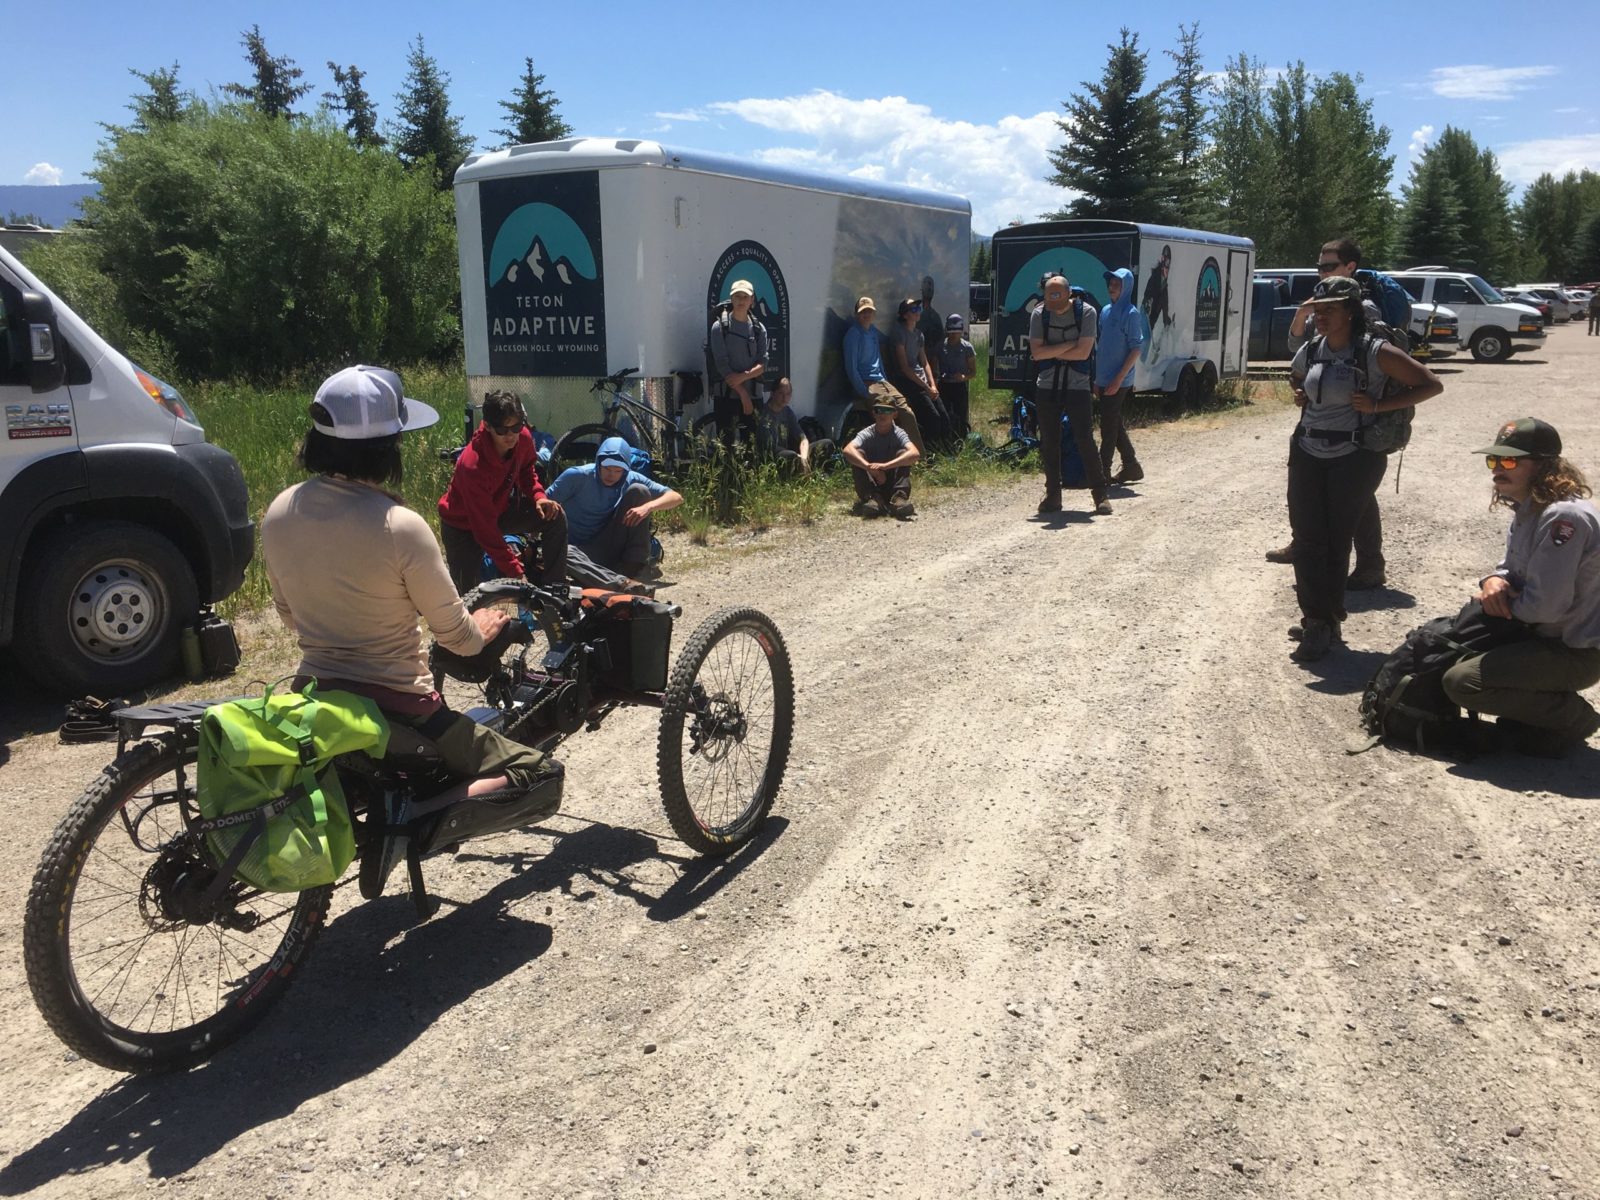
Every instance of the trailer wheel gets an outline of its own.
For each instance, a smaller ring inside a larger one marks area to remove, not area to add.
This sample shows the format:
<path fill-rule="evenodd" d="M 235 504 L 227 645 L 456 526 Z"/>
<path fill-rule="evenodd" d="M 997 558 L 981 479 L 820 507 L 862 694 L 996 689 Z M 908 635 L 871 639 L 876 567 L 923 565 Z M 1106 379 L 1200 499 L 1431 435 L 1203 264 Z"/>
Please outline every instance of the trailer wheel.
<path fill-rule="evenodd" d="M 29 585 L 21 597 L 13 651 L 24 669 L 44 686 L 73 695 L 126 693 L 175 673 L 179 667 L 181 628 L 199 609 L 194 572 L 180 551 L 165 537 L 146 526 L 120 521 L 81 522 L 60 530 L 30 564 Z"/>
<path fill-rule="evenodd" d="M 1181 371 L 1173 391 L 1166 397 L 1165 410 L 1169 417 L 1176 417 L 1195 408 L 1200 389 L 1199 375 L 1191 368 L 1185 367 Z"/>
<path fill-rule="evenodd" d="M 1210 405 L 1214 401 L 1218 384 L 1218 376 L 1215 366 L 1209 362 L 1201 369 L 1198 387 L 1198 402 L 1202 407 Z"/>

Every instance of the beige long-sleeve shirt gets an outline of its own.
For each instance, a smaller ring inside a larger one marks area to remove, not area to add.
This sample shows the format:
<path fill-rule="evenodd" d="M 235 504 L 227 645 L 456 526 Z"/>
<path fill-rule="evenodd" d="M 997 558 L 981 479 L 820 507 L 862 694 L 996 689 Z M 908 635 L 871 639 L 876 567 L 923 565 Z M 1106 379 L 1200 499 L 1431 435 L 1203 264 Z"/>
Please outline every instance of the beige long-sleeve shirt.
<path fill-rule="evenodd" d="M 425 519 L 377 486 L 319 475 L 284 491 L 274 499 L 261 523 L 262 549 L 276 609 L 286 625 L 296 633 L 302 653 L 301 674 L 367 683 L 423 696 L 433 691 L 419 617 L 444 647 L 467 656 L 482 649 L 485 641 L 452 584 L 436 540 Z"/>

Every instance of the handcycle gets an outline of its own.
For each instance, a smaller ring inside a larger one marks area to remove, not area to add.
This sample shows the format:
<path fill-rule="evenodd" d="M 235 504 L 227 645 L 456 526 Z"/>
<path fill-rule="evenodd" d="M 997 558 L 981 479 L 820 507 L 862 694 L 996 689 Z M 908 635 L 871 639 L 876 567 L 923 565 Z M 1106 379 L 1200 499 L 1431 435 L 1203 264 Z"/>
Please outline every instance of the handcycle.
<path fill-rule="evenodd" d="M 249 1030 L 279 1000 L 308 955 L 326 920 L 334 890 L 353 879 L 291 893 L 266 892 L 224 872 L 206 838 L 197 800 L 195 768 L 205 701 L 123 708 L 115 713 L 119 753 L 71 807 L 45 848 L 28 897 L 23 937 L 28 983 L 42 1016 L 65 1044 L 84 1058 L 116 1070 L 138 1073 L 183 1069 L 205 1059 Z M 793 733 L 793 676 L 785 641 L 770 619 L 751 608 L 724 608 L 700 624 L 667 672 L 671 628 L 681 609 L 637 597 L 499 579 L 467 594 L 469 609 L 504 608 L 512 618 L 486 651 L 469 659 L 433 647 L 434 667 L 481 688 L 485 703 L 466 714 L 511 739 L 549 752 L 579 729 L 594 730 L 619 705 L 660 708 L 657 765 L 662 804 L 673 831 L 695 851 L 708 856 L 726 855 L 758 834 L 781 787 Z M 353 818 L 358 863 L 386 833 L 385 794 L 425 800 L 456 784 L 425 739 L 397 725 L 381 762 L 356 753 L 332 759 Z M 420 870 L 423 858 L 454 851 L 462 841 L 532 825 L 551 812 L 551 799 L 542 791 L 501 803 L 473 797 L 415 817 L 405 825 L 410 892 L 422 918 L 434 911 Z"/>
<path fill-rule="evenodd" d="M 577 424 L 557 438 L 551 453 L 552 462 L 579 463 L 593 462 L 600 442 L 619 435 L 670 471 L 706 454 L 713 436 L 706 432 L 711 417 L 702 417 L 689 426 L 627 391 L 626 380 L 640 370 L 631 366 L 594 381 L 589 390 L 601 395 L 602 422 Z M 676 372 L 683 385 L 698 395 L 701 386 L 699 372 Z"/>

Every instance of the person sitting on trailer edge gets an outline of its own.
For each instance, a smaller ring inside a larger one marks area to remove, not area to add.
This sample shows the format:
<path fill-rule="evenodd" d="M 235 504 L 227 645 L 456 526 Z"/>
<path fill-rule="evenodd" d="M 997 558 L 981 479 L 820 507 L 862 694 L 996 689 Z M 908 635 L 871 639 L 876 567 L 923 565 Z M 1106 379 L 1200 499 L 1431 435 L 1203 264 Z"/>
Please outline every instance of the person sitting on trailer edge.
<path fill-rule="evenodd" d="M 1592 492 L 1579 469 L 1562 457 L 1561 435 L 1544 420 L 1524 418 L 1503 425 L 1490 445 L 1474 453 L 1484 454 L 1493 479 L 1492 506 L 1508 506 L 1513 512 L 1502 563 L 1480 581 L 1479 599 L 1487 615 L 1525 622 L 1536 636 L 1462 658 L 1443 675 L 1443 687 L 1449 699 L 1467 711 L 1497 715 L 1499 731 L 1508 734 L 1512 747 L 1530 755 L 1557 756 L 1582 744 L 1600 729 L 1600 715 L 1579 693 L 1600 681 L 1600 514 L 1590 499 Z"/>
<path fill-rule="evenodd" d="M 860 431 L 841 453 L 851 467 L 858 501 L 856 510 L 868 518 L 883 516 L 885 511 L 900 519 L 907 519 L 916 513 L 910 498 L 910 468 L 921 456 L 905 430 L 896 425 L 898 409 L 886 400 L 878 400 L 872 407 L 873 425 Z"/>
<path fill-rule="evenodd" d="M 868 296 L 861 296 L 856 305 L 855 322 L 846 332 L 843 342 L 844 365 L 859 407 L 869 409 L 879 402 L 889 403 L 896 410 L 896 424 L 903 429 L 920 452 L 923 447 L 922 436 L 915 413 L 903 395 L 887 381 L 883 370 L 880 335 L 874 323 L 876 312 L 874 301 Z"/>
<path fill-rule="evenodd" d="M 482 422 L 456 463 L 449 486 L 438 502 L 441 536 L 452 580 L 463 596 L 483 580 L 482 558 L 487 554 L 500 577 L 520 578 L 525 574 L 522 561 L 505 542 L 505 533 L 532 535 L 539 540 L 541 555 L 540 583 L 558 583 L 566 577 L 567 523 L 561 505 L 547 497 L 536 473 L 538 455 L 521 400 L 513 393 L 493 390 L 484 397 Z"/>
<path fill-rule="evenodd" d="M 595 463 L 569 468 L 552 483 L 548 494 L 566 510 L 571 547 L 606 570 L 616 572 L 636 581 L 660 576 L 652 561 L 653 515 L 682 505 L 684 496 L 631 468 L 631 450 L 625 439 L 611 436 L 599 444 Z"/>
<path fill-rule="evenodd" d="M 824 461 L 835 452 L 832 440 L 822 439 L 813 445 L 791 406 L 792 385 L 788 377 L 782 377 L 773 387 L 761 412 L 763 445 L 779 462 L 787 473 L 809 474 L 815 461 Z"/>

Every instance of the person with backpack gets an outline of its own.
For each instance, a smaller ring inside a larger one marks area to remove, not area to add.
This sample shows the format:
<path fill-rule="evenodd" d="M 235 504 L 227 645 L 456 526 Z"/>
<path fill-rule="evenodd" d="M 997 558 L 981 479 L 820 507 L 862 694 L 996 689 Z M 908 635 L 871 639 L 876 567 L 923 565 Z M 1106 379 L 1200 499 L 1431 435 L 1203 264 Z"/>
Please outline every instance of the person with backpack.
<path fill-rule="evenodd" d="M 1378 414 L 1401 412 L 1442 392 L 1442 385 L 1426 367 L 1395 347 L 1367 333 L 1360 285 L 1353 279 L 1332 276 L 1317 283 L 1311 298 L 1317 336 L 1298 350 L 1289 371 L 1300 416 L 1291 445 L 1288 473 L 1288 500 L 1293 537 L 1296 593 L 1303 620 L 1289 631 L 1300 642 L 1292 657 L 1301 662 L 1319 661 L 1340 639 L 1340 624 L 1346 616 L 1345 591 L 1355 527 L 1386 472 L 1387 458 L 1382 448 L 1373 448 L 1376 433 L 1385 427 Z"/>
<path fill-rule="evenodd" d="M 752 283 L 741 279 L 730 284 L 727 310 L 719 310 L 708 332 L 707 347 L 714 373 L 711 383 L 716 426 L 724 443 L 731 445 L 737 428 L 755 429 L 763 396 L 762 379 L 767 368 L 770 349 L 768 332 L 753 311 L 755 297 Z"/>
<path fill-rule="evenodd" d="M 856 407 L 870 412 L 877 403 L 886 402 L 896 410 L 895 423 L 904 430 L 920 454 L 924 448 L 920 427 L 915 413 L 905 398 L 884 376 L 881 349 L 881 336 L 875 325 L 876 309 L 871 297 L 863 296 L 858 299 L 855 309 L 855 323 L 845 332 L 842 354 L 845 370 L 856 398 Z"/>
<path fill-rule="evenodd" d="M 1028 350 L 1039 371 L 1035 384 L 1035 402 L 1046 491 L 1036 511 L 1044 515 L 1062 511 L 1061 434 L 1063 412 L 1068 416 L 1074 441 L 1083 460 L 1096 515 L 1111 515 L 1107 479 L 1092 431 L 1092 380 L 1090 360 L 1095 348 L 1098 314 L 1092 304 L 1072 295 L 1067 277 L 1057 274 L 1044 280 L 1044 299 L 1030 315 Z"/>
<path fill-rule="evenodd" d="M 1361 269 L 1362 252 L 1358 244 L 1347 237 L 1326 241 L 1318 255 L 1317 270 L 1324 277 L 1353 277 L 1363 284 L 1363 311 L 1370 331 L 1381 326 L 1407 338 L 1410 317 L 1410 298 L 1395 280 L 1381 273 Z M 1373 502 L 1362 514 L 1354 537 L 1355 565 L 1346 584 L 1347 590 L 1373 590 L 1386 584 L 1386 564 L 1382 549 L 1381 511 L 1375 494 Z M 1300 305 L 1289 327 L 1288 348 L 1293 353 L 1311 337 L 1312 305 L 1309 299 Z M 1268 561 L 1287 564 L 1293 562 L 1294 546 L 1293 542 L 1265 554 Z M 1387 306 L 1387 314 L 1379 304 L 1380 295 Z"/>
<path fill-rule="evenodd" d="M 1496 715 L 1513 748 L 1537 755 L 1560 755 L 1600 731 L 1600 714 L 1578 693 L 1600 682 L 1600 518 L 1584 475 L 1562 455 L 1561 436 L 1551 425 L 1533 417 L 1504 423 L 1489 446 L 1474 452 L 1484 454 L 1494 483 L 1491 504 L 1512 509 L 1504 558 L 1495 570 L 1481 580 L 1478 597 L 1487 615 L 1526 623 L 1534 636 L 1464 657 L 1443 674 L 1446 696 L 1467 711 Z"/>
<path fill-rule="evenodd" d="M 902 383 L 904 393 L 916 411 L 920 427 L 925 437 L 941 443 L 948 435 L 949 421 L 929 358 L 929 347 L 921 326 L 923 308 L 921 300 L 908 297 L 899 304 L 897 324 L 890 334 L 896 371 Z"/>
<path fill-rule="evenodd" d="M 1134 276 L 1128 268 L 1104 272 L 1110 302 L 1100 310 L 1095 361 L 1095 392 L 1100 406 L 1100 449 L 1103 472 L 1113 484 L 1133 483 L 1143 479 L 1144 475 L 1122 419 L 1122 406 L 1134 393 L 1134 371 L 1145 343 L 1143 319 L 1134 303 Z M 1120 452 L 1122 469 L 1112 476 L 1111 469 L 1113 457 Z"/>
<path fill-rule="evenodd" d="M 935 357 L 937 362 L 941 393 L 949 416 L 954 437 L 965 439 L 970 431 L 969 392 L 970 381 L 976 376 L 975 346 L 966 338 L 966 319 L 959 313 L 950 313 L 945 322 L 943 339 L 938 342 Z"/>

